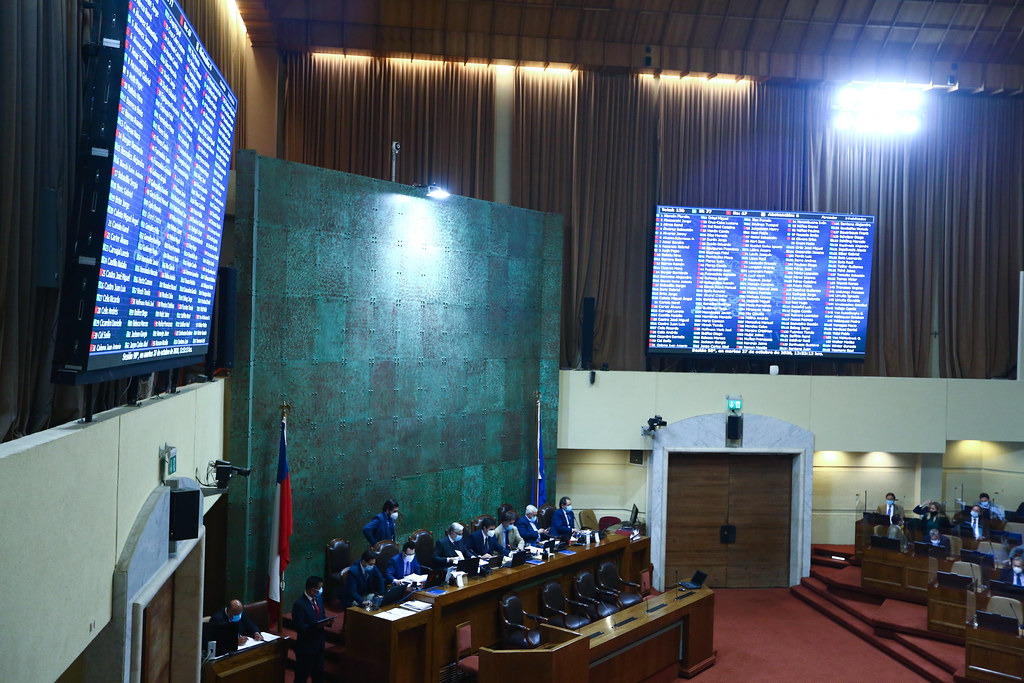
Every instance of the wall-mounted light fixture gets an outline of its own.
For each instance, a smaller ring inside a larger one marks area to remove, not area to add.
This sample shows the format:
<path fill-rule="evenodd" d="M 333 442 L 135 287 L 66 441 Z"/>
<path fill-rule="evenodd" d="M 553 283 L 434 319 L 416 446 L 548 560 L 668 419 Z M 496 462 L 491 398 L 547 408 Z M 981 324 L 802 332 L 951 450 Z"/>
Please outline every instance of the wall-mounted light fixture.
<path fill-rule="evenodd" d="M 436 199 L 444 199 L 449 197 L 450 193 L 436 184 L 431 183 L 428 186 L 427 196 Z"/>

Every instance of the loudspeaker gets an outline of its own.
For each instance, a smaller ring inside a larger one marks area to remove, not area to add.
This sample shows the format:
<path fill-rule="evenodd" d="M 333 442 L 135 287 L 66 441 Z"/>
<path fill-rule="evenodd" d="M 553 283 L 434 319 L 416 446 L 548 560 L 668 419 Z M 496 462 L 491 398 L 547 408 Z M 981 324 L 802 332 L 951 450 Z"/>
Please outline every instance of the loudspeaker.
<path fill-rule="evenodd" d="M 641 465 L 641 467 L 644 463 L 644 452 L 641 450 L 634 450 L 636 449 L 630 451 L 629 460 L 630 464 Z"/>
<path fill-rule="evenodd" d="M 736 527 L 733 525 L 724 525 L 720 527 L 720 542 L 724 544 L 736 543 Z"/>
<path fill-rule="evenodd" d="M 207 357 L 208 374 L 212 374 L 212 368 L 233 368 L 234 360 L 236 311 L 238 284 L 238 272 L 236 268 L 223 266 L 219 268 L 214 302 L 213 325 Z"/>
<path fill-rule="evenodd" d="M 199 534 L 199 525 L 202 507 L 202 492 L 198 489 L 170 489 L 170 507 L 169 540 L 174 541 L 197 538 Z"/>
<path fill-rule="evenodd" d="M 742 426 L 742 415 L 727 415 L 726 434 L 726 439 L 729 441 L 738 441 L 742 440 L 742 435 L 743 431 Z"/>
<path fill-rule="evenodd" d="M 594 332 L 596 309 L 595 297 L 584 297 L 583 302 L 582 325 L 581 352 L 581 361 L 583 369 L 591 369 L 593 362 Z"/>

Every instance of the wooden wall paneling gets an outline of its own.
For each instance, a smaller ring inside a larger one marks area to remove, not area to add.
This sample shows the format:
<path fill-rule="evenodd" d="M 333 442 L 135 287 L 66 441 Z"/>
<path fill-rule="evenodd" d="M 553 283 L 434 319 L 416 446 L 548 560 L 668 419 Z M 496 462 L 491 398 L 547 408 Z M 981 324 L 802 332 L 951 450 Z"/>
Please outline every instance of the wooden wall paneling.
<path fill-rule="evenodd" d="M 669 455 L 667 497 L 667 515 L 665 575 L 666 586 L 690 578 L 695 570 L 700 569 L 708 574 L 707 583 L 712 586 L 725 586 L 727 581 L 728 549 L 719 542 L 719 528 L 725 522 L 728 503 L 729 470 L 728 459 L 721 454 L 674 453 Z"/>
<path fill-rule="evenodd" d="M 143 612 L 142 647 L 142 683 L 162 683 L 170 680 L 171 634 L 173 627 L 173 611 L 174 577 L 173 574 L 157 592 Z"/>
<path fill-rule="evenodd" d="M 768 587 L 788 585 L 790 555 L 792 454 L 756 454 L 734 453 L 728 455 L 730 475 L 729 484 L 729 513 L 728 522 L 737 528 L 736 543 L 726 544 L 728 560 L 728 571 L 725 585 L 729 587 Z"/>

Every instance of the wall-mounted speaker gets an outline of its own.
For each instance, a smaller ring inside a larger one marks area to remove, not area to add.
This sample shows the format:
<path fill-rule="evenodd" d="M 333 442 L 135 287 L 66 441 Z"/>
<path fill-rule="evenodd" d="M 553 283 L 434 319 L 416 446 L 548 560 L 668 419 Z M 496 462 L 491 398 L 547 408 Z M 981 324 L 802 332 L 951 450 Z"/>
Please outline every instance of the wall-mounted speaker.
<path fill-rule="evenodd" d="M 630 464 L 639 465 L 643 466 L 644 462 L 644 451 L 635 449 L 630 451 L 629 460 Z"/>
<path fill-rule="evenodd" d="M 736 527 L 733 525 L 724 525 L 720 527 L 720 542 L 724 544 L 736 543 Z"/>
<path fill-rule="evenodd" d="M 727 415 L 726 432 L 726 441 L 741 441 L 743 433 L 742 422 L 742 415 Z"/>
<path fill-rule="evenodd" d="M 212 376 L 212 371 L 217 368 L 232 368 L 234 363 L 235 335 L 235 328 L 237 309 L 238 272 L 235 267 L 219 267 L 214 303 L 213 318 L 213 326 L 207 354 L 207 374 Z"/>
<path fill-rule="evenodd" d="M 202 492 L 198 489 L 170 489 L 170 508 L 169 541 L 177 541 L 198 538 L 202 506 Z"/>
<path fill-rule="evenodd" d="M 594 297 L 585 297 L 583 301 L 582 324 L 581 351 L 581 360 L 582 368 L 586 370 L 591 368 L 593 364 L 594 333 L 596 310 L 596 303 Z"/>

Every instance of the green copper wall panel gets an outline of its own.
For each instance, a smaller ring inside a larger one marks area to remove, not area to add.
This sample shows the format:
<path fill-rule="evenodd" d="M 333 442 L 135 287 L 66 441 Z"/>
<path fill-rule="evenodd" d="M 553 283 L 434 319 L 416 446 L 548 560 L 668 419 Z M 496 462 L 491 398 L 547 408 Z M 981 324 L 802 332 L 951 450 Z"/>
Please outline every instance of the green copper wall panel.
<path fill-rule="evenodd" d="M 457 197 L 442 202 L 425 198 L 421 189 L 240 153 L 238 157 L 236 247 L 240 278 L 235 371 L 232 376 L 231 461 L 253 468 L 249 479 L 230 483 L 229 581 L 251 598 L 260 596 L 265 585 L 281 400 L 290 402 L 289 447 L 295 526 L 284 600 L 290 605 L 307 575 L 323 573 L 323 548 L 332 537 L 349 538 L 356 554 L 363 549 L 361 529 L 389 495 L 399 500 L 402 514 L 397 525 L 400 538 L 421 527 L 438 534 L 451 520 L 466 521 L 507 501 L 522 509 L 532 494 L 536 433 L 535 391 L 542 394 L 548 500 L 555 496 L 555 441 L 562 230 L 561 217 Z"/>

